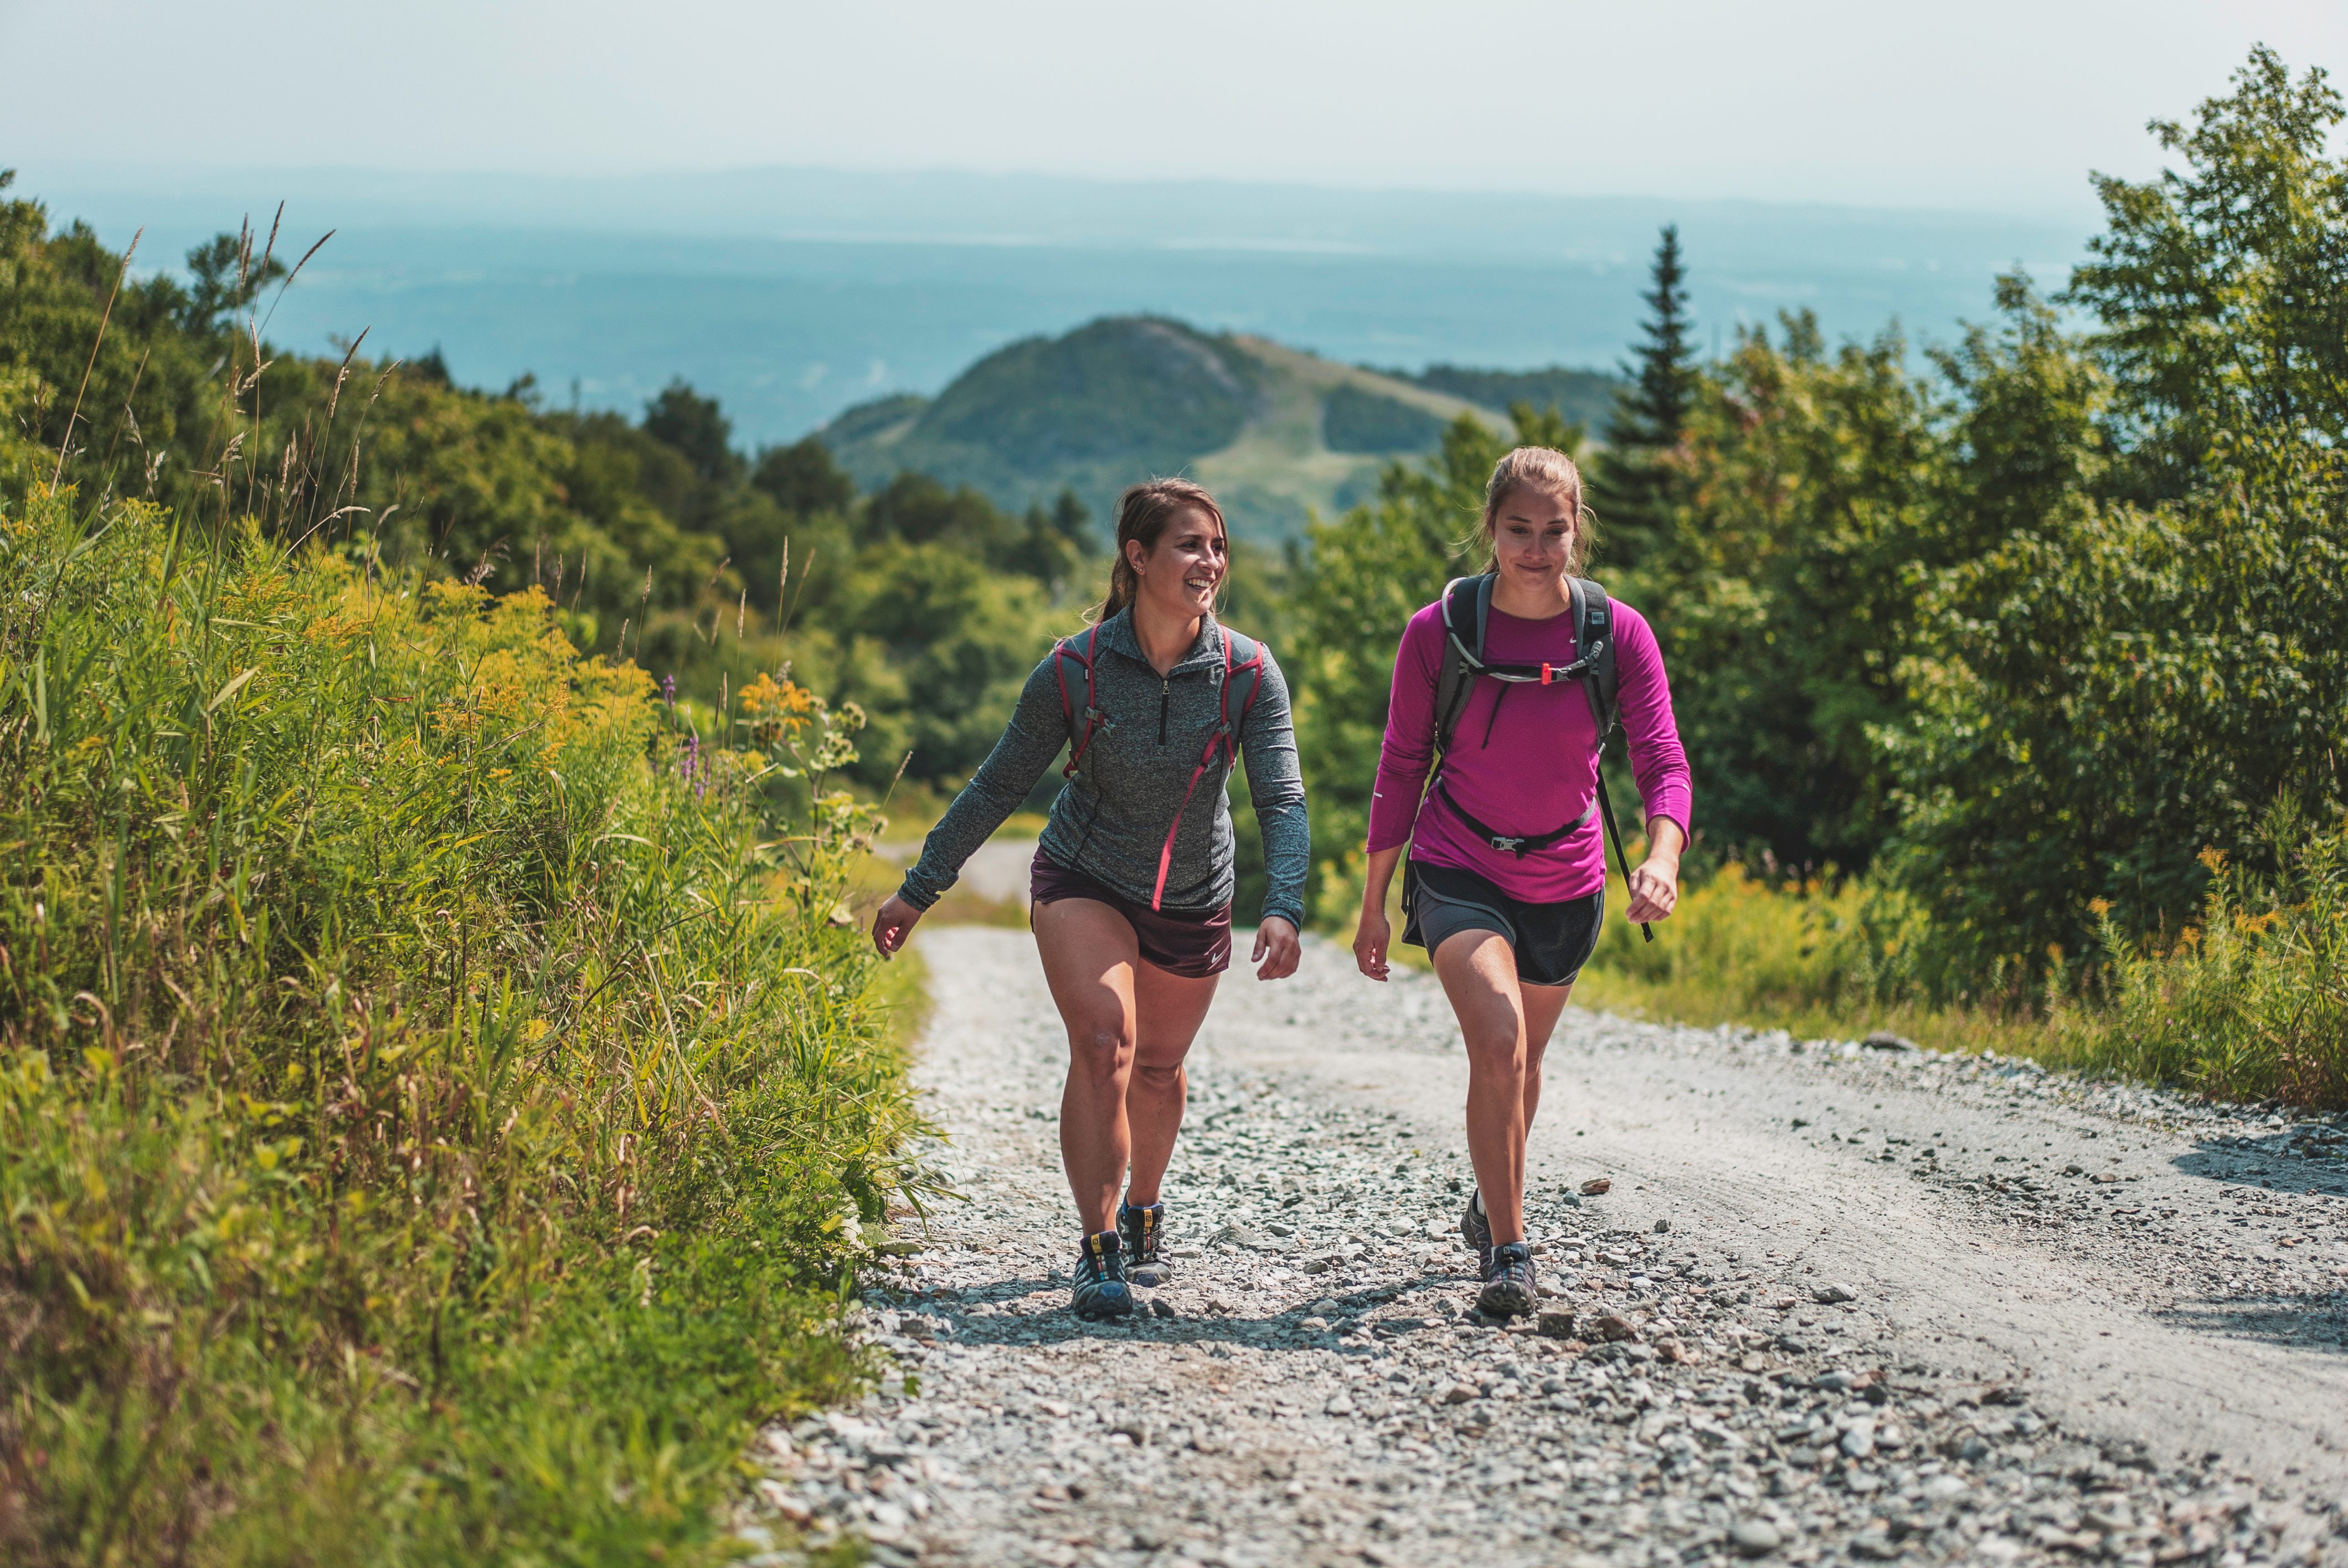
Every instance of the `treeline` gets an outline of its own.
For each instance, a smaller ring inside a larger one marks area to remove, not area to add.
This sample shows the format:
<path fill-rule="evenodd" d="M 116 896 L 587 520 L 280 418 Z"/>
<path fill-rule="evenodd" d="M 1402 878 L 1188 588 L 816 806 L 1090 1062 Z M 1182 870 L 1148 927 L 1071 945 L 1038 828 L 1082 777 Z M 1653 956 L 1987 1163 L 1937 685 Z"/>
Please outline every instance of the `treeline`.
<path fill-rule="evenodd" d="M 1657 252 L 1647 337 L 1591 473 L 1601 534 L 1593 572 L 1657 625 L 1694 773 L 1703 857 L 1782 880 L 1864 876 L 1877 980 L 1946 998 L 2075 992 L 2119 941 L 2173 948 L 2198 922 L 2218 864 L 2291 886 L 2307 828 L 2338 830 L 2348 794 L 2348 166 L 2324 156 L 2343 106 L 2319 70 L 2297 79 L 2263 48 L 2191 122 L 2154 127 L 2181 167 L 2147 184 L 2096 178 L 2107 223 L 2063 291 L 2049 300 L 2019 272 L 1998 280 L 1992 319 L 1917 356 L 1894 323 L 1871 342 L 1828 344 L 1807 312 L 1746 333 L 1717 364 L 1693 356 L 1675 234 Z M 1340 870 L 1359 844 L 1388 673 L 1362 650 L 1362 627 L 1395 625 L 1457 570 L 1496 440 L 1463 422 L 1431 465 L 1392 469 L 1378 504 L 1314 533 L 1312 573 L 1298 595 L 1300 715 L 1320 861 Z M 1521 411 L 1529 440 L 1567 434 Z"/>

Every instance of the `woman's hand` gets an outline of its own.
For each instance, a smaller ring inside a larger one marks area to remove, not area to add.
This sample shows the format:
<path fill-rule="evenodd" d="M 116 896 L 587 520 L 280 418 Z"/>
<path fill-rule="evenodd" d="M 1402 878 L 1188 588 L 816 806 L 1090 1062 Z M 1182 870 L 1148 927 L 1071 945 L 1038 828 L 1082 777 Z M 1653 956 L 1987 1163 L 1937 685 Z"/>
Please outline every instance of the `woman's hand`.
<path fill-rule="evenodd" d="M 1629 884 L 1631 897 L 1625 917 L 1632 923 L 1661 921 L 1670 916 L 1676 905 L 1679 856 L 1659 852 L 1652 855 L 1632 873 Z"/>
<path fill-rule="evenodd" d="M 1391 925 L 1382 907 L 1374 907 L 1365 904 L 1353 946 L 1358 969 L 1363 975 L 1383 982 L 1388 978 L 1387 952 L 1391 938 Z"/>
<path fill-rule="evenodd" d="M 1273 917 L 1262 920 L 1258 926 L 1251 962 L 1260 963 L 1257 974 L 1260 980 L 1281 979 L 1292 975 L 1298 968 L 1301 957 L 1300 939 L 1297 927 L 1284 917 Z"/>
<path fill-rule="evenodd" d="M 891 895 L 880 908 L 872 927 L 872 938 L 877 950 L 884 958 L 891 957 L 901 948 L 923 912 L 910 905 L 900 895 Z"/>

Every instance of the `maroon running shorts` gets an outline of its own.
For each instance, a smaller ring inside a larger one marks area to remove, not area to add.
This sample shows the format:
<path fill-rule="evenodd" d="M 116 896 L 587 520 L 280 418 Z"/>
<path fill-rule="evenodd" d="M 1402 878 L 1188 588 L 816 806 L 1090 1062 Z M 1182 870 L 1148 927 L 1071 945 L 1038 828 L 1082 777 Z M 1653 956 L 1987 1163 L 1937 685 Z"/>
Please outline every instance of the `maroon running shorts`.
<path fill-rule="evenodd" d="M 1060 866 L 1038 849 L 1031 867 L 1031 904 L 1051 903 L 1068 898 L 1088 899 L 1106 905 L 1126 919 L 1136 934 L 1140 958 L 1158 968 L 1183 978 L 1208 978 L 1226 970 L 1231 961 L 1231 909 L 1228 904 L 1205 914 L 1159 911 L 1128 901 L 1093 877 Z"/>

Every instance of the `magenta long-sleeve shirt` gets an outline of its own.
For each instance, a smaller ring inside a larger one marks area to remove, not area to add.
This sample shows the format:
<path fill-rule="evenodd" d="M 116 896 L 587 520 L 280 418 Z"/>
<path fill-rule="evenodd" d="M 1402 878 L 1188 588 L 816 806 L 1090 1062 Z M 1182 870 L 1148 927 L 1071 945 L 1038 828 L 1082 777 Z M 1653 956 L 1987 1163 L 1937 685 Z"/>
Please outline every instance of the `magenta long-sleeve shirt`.
<path fill-rule="evenodd" d="M 1372 853 L 1409 843 L 1416 861 L 1473 871 L 1519 902 L 1553 903 L 1586 897 L 1604 886 L 1604 830 L 1597 818 L 1557 844 L 1519 856 L 1490 847 L 1437 794 L 1422 794 L 1435 747 L 1435 700 L 1443 649 L 1442 609 L 1438 601 L 1413 615 L 1398 650 L 1366 845 Z M 1591 807 L 1597 784 L 1595 723 L 1581 683 L 1511 683 L 1478 679 L 1457 726 L 1445 768 L 1447 787 L 1463 808 L 1500 833 L 1532 836 L 1553 831 Z M 1693 790 L 1659 647 L 1644 617 L 1618 600 L 1613 603 L 1620 713 L 1648 818 L 1666 817 L 1688 829 Z M 1498 663 L 1570 663 L 1577 654 L 1570 612 L 1537 621 L 1515 618 L 1494 608 L 1488 621 L 1485 657 Z"/>

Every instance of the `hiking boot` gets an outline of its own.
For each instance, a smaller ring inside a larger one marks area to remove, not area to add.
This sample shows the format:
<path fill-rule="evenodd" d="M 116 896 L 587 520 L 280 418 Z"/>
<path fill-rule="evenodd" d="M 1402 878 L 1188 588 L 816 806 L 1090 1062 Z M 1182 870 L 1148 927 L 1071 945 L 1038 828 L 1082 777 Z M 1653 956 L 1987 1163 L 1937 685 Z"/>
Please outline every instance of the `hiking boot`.
<path fill-rule="evenodd" d="M 1472 1189 L 1459 1226 L 1467 1246 L 1478 1255 L 1478 1278 L 1486 1278 L 1489 1274 L 1493 1249 L 1488 1218 L 1478 1206 L 1479 1192 Z"/>
<path fill-rule="evenodd" d="M 1508 1243 L 1493 1249 L 1482 1274 L 1485 1283 L 1478 1302 L 1478 1310 L 1488 1317 L 1500 1317 L 1530 1315 L 1538 1304 L 1538 1276 L 1529 1246 L 1524 1242 Z"/>
<path fill-rule="evenodd" d="M 1151 1287 L 1163 1284 L 1171 1272 L 1161 1252 L 1166 1207 L 1162 1201 L 1145 1206 L 1120 1204 L 1116 1223 L 1132 1284 Z"/>
<path fill-rule="evenodd" d="M 1119 1317 L 1132 1314 L 1136 1302 L 1127 1280 L 1119 1237 L 1114 1230 L 1086 1236 L 1075 1276 L 1073 1307 L 1080 1318 Z"/>

